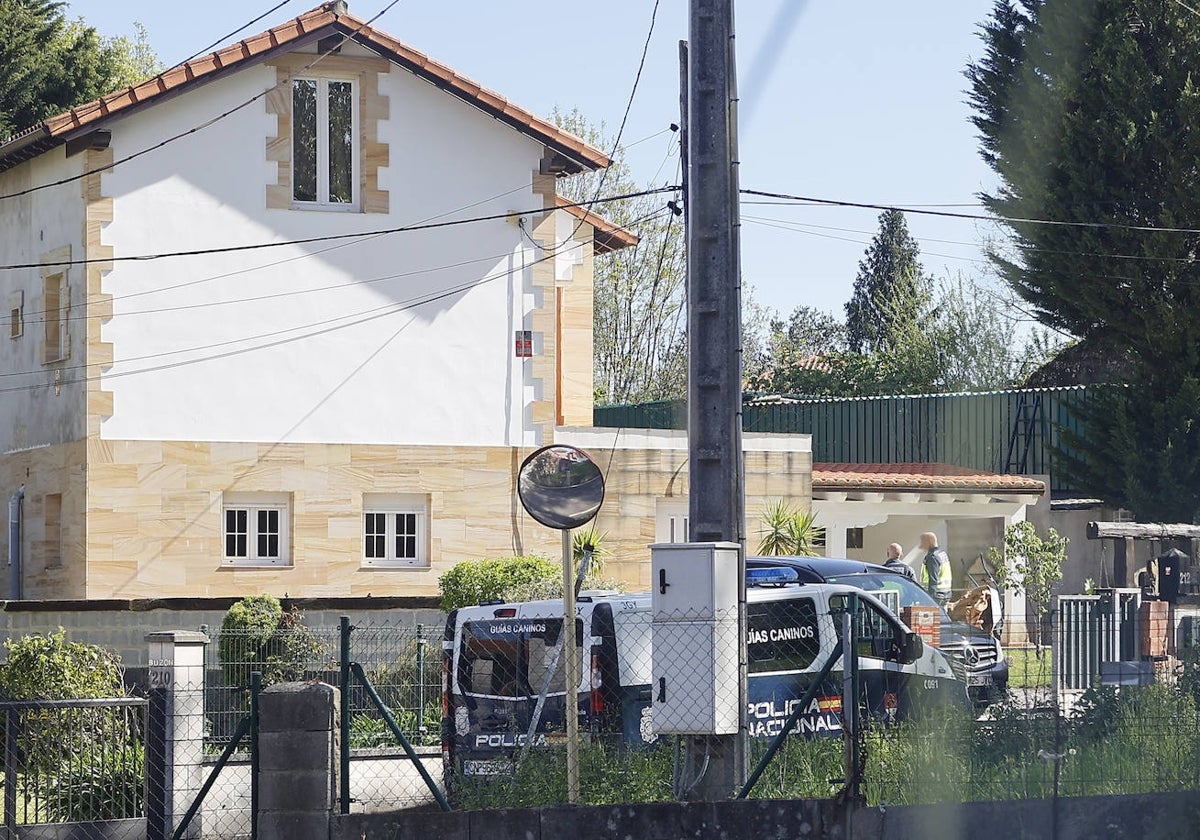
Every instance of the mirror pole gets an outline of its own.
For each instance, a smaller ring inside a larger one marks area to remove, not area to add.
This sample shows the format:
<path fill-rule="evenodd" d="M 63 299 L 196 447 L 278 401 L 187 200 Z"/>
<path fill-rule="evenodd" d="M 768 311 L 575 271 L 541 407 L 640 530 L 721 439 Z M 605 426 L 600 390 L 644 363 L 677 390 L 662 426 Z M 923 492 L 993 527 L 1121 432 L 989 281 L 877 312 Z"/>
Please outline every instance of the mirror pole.
<path fill-rule="evenodd" d="M 562 529 L 563 592 L 563 625 L 565 657 L 564 680 L 565 684 L 564 713 L 566 733 L 566 762 L 568 801 L 571 805 L 579 803 L 578 730 L 578 693 L 580 663 L 577 650 L 575 617 L 576 606 L 571 529 Z"/>

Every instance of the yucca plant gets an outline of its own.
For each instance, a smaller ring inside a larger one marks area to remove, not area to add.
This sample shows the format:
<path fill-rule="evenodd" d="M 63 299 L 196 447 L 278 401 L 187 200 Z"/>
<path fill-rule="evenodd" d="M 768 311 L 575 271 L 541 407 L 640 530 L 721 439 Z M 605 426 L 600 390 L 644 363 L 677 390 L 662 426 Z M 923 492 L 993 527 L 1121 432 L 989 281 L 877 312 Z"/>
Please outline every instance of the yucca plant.
<path fill-rule="evenodd" d="M 824 529 L 816 524 L 816 514 L 809 508 L 799 508 L 781 499 L 768 504 L 760 516 L 762 523 L 758 553 L 767 556 L 812 556 L 824 542 Z"/>
<path fill-rule="evenodd" d="M 590 546 L 592 551 L 589 575 L 597 575 L 603 570 L 603 559 L 609 552 L 604 546 L 608 532 L 599 532 L 593 524 L 587 528 L 573 532 L 572 537 L 572 552 L 577 570 L 583 559 L 585 547 Z"/>

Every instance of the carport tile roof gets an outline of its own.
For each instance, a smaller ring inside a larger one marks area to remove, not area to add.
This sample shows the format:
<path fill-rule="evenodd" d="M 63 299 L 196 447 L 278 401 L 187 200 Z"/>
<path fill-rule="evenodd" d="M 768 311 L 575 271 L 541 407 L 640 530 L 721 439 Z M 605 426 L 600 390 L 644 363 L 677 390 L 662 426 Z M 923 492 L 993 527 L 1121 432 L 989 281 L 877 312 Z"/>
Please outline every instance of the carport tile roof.
<path fill-rule="evenodd" d="M 1023 476 L 990 473 L 943 463 L 902 463 L 880 464 L 814 463 L 812 474 L 813 489 L 874 489 L 959 492 L 967 491 L 1044 494 L 1046 487 L 1043 481 Z"/>

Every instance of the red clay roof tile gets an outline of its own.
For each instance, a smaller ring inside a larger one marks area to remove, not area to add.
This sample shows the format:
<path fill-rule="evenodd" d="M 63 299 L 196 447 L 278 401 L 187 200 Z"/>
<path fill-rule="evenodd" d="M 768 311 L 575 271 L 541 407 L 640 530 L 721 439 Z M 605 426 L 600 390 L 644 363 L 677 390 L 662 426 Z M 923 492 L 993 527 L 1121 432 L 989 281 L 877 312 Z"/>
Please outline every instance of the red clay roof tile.
<path fill-rule="evenodd" d="M 593 227 L 593 239 L 595 252 L 603 254 L 638 244 L 639 237 L 634 233 L 583 207 L 574 205 L 563 208 L 570 214 Z M 557 202 L 560 207 L 571 203 L 563 196 L 557 196 Z"/>
<path fill-rule="evenodd" d="M 945 491 L 955 492 L 968 491 L 1041 494 L 1045 492 L 1045 482 L 1024 476 L 989 473 L 942 463 L 851 464 L 847 463 L 814 463 L 812 474 L 813 489 L 825 489 Z"/>
<path fill-rule="evenodd" d="M 31 155 L 30 145 L 38 144 L 32 154 L 39 154 L 66 141 L 67 136 L 130 108 L 151 105 L 155 99 L 235 69 L 267 53 L 311 40 L 312 34 L 326 29 L 341 33 L 460 98 L 542 142 L 563 157 L 566 171 L 603 168 L 612 162 L 604 152 L 454 71 L 350 14 L 336 15 L 330 2 L 285 23 L 167 71 L 137 85 L 68 110 L 0 143 L 0 170 L 20 152 L 19 161 Z"/>

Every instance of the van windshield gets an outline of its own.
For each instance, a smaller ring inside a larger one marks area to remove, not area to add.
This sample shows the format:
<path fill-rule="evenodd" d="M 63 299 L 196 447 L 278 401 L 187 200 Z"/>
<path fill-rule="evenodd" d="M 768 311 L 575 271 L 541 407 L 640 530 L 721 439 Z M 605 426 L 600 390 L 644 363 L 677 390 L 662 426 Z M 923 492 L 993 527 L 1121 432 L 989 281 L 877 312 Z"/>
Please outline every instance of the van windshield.
<path fill-rule="evenodd" d="M 868 591 L 890 590 L 898 593 L 900 607 L 917 606 L 938 606 L 936 600 L 917 584 L 905 576 L 888 572 L 880 573 L 856 572 L 843 575 L 825 575 L 825 582 L 844 584 Z"/>
<path fill-rule="evenodd" d="M 562 619 L 557 618 L 513 619 L 467 621 L 463 624 L 456 671 L 459 690 L 466 695 L 514 698 L 536 696 L 541 692 L 548 673 L 552 673 L 549 684 L 548 694 L 562 694 L 565 690 L 564 674 L 565 662 L 560 650 L 557 662 L 554 654 L 562 627 Z M 582 621 L 576 619 L 576 654 L 582 672 Z"/>

